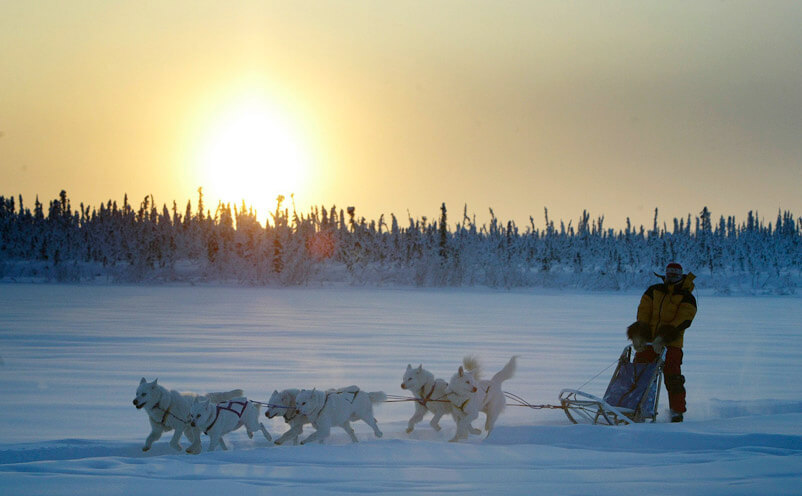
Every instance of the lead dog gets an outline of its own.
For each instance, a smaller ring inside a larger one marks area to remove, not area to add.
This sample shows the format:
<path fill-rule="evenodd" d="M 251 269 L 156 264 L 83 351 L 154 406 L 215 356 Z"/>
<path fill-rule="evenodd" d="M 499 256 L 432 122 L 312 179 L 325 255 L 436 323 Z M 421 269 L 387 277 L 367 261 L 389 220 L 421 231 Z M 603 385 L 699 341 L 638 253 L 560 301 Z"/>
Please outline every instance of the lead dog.
<path fill-rule="evenodd" d="M 221 436 L 245 426 L 248 437 L 252 439 L 255 431 L 260 430 L 268 442 L 273 440 L 259 419 L 260 405 L 250 401 L 245 397 L 238 397 L 221 403 L 213 403 L 207 398 L 196 398 L 191 405 L 189 419 L 191 427 L 199 429 L 210 437 L 209 451 L 214 451 L 219 443 L 225 451 L 229 449 Z"/>
<path fill-rule="evenodd" d="M 284 418 L 290 429 L 277 439 L 275 443 L 280 445 L 289 440 L 294 444 L 298 445 L 298 438 L 302 434 L 304 425 L 310 423 L 307 417 L 297 412 L 296 405 L 296 398 L 300 390 L 298 389 L 285 389 L 280 392 L 276 390 L 272 393 L 265 412 L 266 418 L 273 418 L 280 415 Z"/>
<path fill-rule="evenodd" d="M 434 375 L 420 365 L 415 369 L 409 363 L 402 379 L 401 389 L 409 390 L 415 397 L 415 412 L 408 422 L 407 433 L 413 432 L 415 425 L 421 421 L 427 412 L 434 414 L 430 422 L 431 427 L 438 431 L 442 430 L 439 424 L 441 417 L 447 414 L 452 414 L 452 405 L 447 396 L 448 383 L 442 379 L 435 379 Z"/>
<path fill-rule="evenodd" d="M 469 433 L 478 433 L 471 425 L 472 421 L 477 418 L 480 411 L 485 413 L 486 417 L 485 427 L 488 437 L 506 404 L 505 396 L 501 387 L 503 382 L 511 378 L 515 370 L 517 357 L 513 356 L 505 366 L 489 380 L 479 380 L 480 368 L 477 360 L 473 357 L 464 357 L 462 365 L 451 379 L 448 386 L 448 396 L 452 405 L 452 414 L 457 424 L 457 430 L 455 436 L 450 441 L 455 442 L 461 439 L 467 439 Z"/>
<path fill-rule="evenodd" d="M 376 437 L 382 437 L 382 433 L 379 429 L 373 414 L 372 404 L 386 400 L 386 394 L 382 392 L 365 392 L 354 386 L 334 391 L 301 390 L 296 397 L 297 412 L 307 417 L 314 427 L 316 431 L 303 440 L 301 444 L 317 441 L 321 442 L 330 435 L 331 426 L 338 426 L 344 429 L 354 443 L 358 441 L 350 424 L 351 420 L 362 420 L 372 428 Z"/>
<path fill-rule="evenodd" d="M 151 432 L 147 437 L 142 450 L 149 451 L 153 443 L 161 437 L 162 433 L 175 430 L 169 445 L 180 452 L 182 448 L 179 443 L 182 434 L 185 434 L 191 445 L 187 450 L 188 453 L 200 453 L 200 436 L 198 430 L 191 427 L 187 420 L 192 402 L 198 395 L 194 393 L 182 393 L 175 390 L 169 390 L 157 383 L 158 379 L 148 383 L 143 376 L 137 389 L 133 404 L 138 409 L 145 409 L 151 426 Z M 215 392 L 203 395 L 215 403 L 243 395 L 241 388 L 227 392 Z"/>

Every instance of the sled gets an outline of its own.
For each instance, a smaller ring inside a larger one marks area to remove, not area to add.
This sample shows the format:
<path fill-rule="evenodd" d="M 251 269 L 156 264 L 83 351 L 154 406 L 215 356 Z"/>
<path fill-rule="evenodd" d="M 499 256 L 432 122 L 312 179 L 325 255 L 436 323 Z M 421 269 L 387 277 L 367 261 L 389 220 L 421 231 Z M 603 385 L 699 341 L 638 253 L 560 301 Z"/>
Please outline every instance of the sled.
<path fill-rule="evenodd" d="M 629 344 L 623 350 L 606 391 L 602 398 L 575 389 L 563 389 L 559 396 L 562 408 L 573 423 L 587 423 L 607 425 L 624 425 L 649 421 L 655 423 L 665 360 L 665 348 L 652 363 L 632 363 L 632 348 Z"/>

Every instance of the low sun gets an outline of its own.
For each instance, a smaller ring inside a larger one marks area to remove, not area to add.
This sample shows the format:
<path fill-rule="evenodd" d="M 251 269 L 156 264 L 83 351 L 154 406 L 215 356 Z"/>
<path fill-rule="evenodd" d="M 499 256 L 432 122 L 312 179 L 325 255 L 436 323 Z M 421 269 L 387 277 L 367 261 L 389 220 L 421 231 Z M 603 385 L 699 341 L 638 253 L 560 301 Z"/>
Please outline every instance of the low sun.
<path fill-rule="evenodd" d="M 218 200 L 240 206 L 243 200 L 247 206 L 257 209 L 260 220 L 265 220 L 268 212 L 275 208 L 277 195 L 288 197 L 297 192 L 303 187 L 309 165 L 308 153 L 302 143 L 299 135 L 281 113 L 261 99 L 249 99 L 231 106 L 215 120 L 204 140 L 198 159 L 201 171 L 201 185 L 212 201 Z M 217 204 L 206 207 L 214 210 Z"/>

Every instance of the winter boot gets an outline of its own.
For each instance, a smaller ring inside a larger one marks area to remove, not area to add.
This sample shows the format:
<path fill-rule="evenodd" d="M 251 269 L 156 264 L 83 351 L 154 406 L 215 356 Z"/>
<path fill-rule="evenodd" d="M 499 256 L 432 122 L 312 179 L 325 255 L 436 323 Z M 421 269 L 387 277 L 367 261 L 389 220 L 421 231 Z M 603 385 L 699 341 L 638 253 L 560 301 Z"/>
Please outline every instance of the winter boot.
<path fill-rule="evenodd" d="M 670 411 L 671 421 L 673 423 L 679 423 L 683 422 L 683 413 L 680 412 Z"/>

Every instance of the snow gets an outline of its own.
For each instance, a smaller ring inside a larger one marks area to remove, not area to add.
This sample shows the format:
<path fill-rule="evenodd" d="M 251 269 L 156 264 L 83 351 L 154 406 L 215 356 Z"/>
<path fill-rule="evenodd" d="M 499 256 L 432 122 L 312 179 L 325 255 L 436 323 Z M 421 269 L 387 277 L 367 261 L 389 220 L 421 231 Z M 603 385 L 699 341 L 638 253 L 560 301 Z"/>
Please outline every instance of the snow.
<path fill-rule="evenodd" d="M 374 410 L 385 436 L 378 440 L 363 422 L 353 424 L 360 442 L 352 445 L 340 428 L 323 444 L 272 447 L 260 435 L 249 440 L 242 429 L 227 436 L 230 450 L 192 455 L 172 451 L 166 434 L 147 454 L 140 450 L 149 429 L 145 415 L 130 404 L 141 376 L 177 390 L 202 392 L 242 388 L 251 399 L 266 402 L 274 388 L 358 386 L 395 395 L 407 394 L 398 386 L 407 364 L 422 365 L 447 380 L 467 353 L 479 355 L 487 377 L 499 370 L 513 354 L 520 355 L 518 371 L 503 387 L 535 404 L 555 404 L 561 388 L 576 388 L 601 395 L 625 341 L 624 329 L 633 319 L 640 292 L 591 293 L 553 290 L 419 289 L 339 287 L 299 288 L 245 288 L 218 286 L 135 286 L 2 284 L 0 296 L 0 494 L 209 495 L 246 491 L 250 494 L 641 494 L 645 493 L 702 495 L 802 494 L 802 332 L 802 305 L 798 296 L 728 297 L 699 292 L 699 314 L 686 335 L 684 373 L 687 378 L 689 410 L 684 424 L 668 424 L 664 391 L 658 423 L 616 427 L 572 425 L 560 410 L 508 407 L 489 439 L 473 436 L 466 443 L 448 443 L 454 432 L 453 420 L 444 417 L 439 434 L 428 426 L 429 415 L 410 436 L 403 431 L 413 410 L 412 403 L 382 403 Z M 261 418 L 274 437 L 286 430 L 283 420 Z"/>

